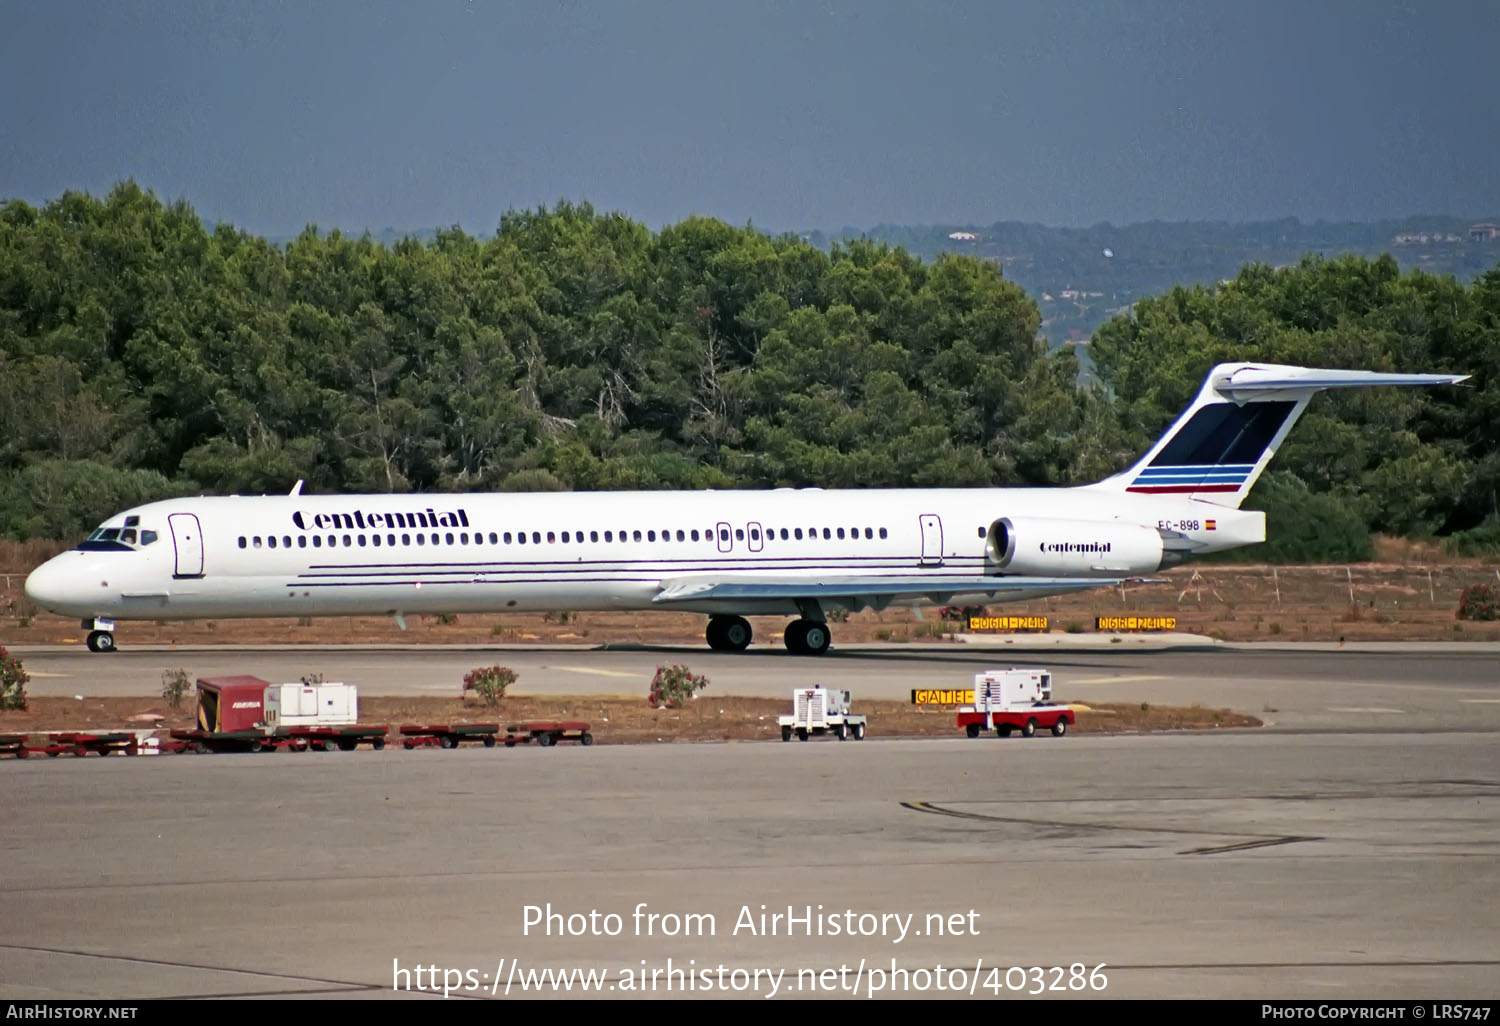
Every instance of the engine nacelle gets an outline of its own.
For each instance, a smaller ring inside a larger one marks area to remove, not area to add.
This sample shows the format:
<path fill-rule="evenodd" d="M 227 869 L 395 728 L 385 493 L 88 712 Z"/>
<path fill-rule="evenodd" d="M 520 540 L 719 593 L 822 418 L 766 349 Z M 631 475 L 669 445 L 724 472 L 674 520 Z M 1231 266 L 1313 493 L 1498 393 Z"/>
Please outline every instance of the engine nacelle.
<path fill-rule="evenodd" d="M 991 571 L 1030 576 L 1112 576 L 1155 572 L 1165 563 L 1176 563 L 1165 550 L 1161 532 L 1152 528 L 1110 522 L 1006 517 L 994 521 L 988 529 L 986 559 Z"/>

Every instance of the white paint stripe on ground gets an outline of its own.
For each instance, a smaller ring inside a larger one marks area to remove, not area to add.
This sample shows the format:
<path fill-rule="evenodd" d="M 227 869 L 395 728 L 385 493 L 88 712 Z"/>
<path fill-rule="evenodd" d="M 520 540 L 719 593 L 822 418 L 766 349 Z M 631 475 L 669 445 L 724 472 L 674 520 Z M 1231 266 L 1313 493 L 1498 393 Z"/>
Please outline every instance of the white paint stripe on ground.
<path fill-rule="evenodd" d="M 1163 680 L 1168 678 L 1161 675 L 1121 675 L 1123 676 L 1089 678 L 1064 681 L 1071 685 L 1082 685 Z"/>
<path fill-rule="evenodd" d="M 582 674 L 621 678 L 639 678 L 645 675 L 638 673 L 572 666 L 555 666 L 550 669 L 579 673 Z"/>
<path fill-rule="evenodd" d="M 1380 707 L 1329 707 L 1327 711 L 1343 713 L 1400 714 L 1404 713 L 1403 709 Z"/>

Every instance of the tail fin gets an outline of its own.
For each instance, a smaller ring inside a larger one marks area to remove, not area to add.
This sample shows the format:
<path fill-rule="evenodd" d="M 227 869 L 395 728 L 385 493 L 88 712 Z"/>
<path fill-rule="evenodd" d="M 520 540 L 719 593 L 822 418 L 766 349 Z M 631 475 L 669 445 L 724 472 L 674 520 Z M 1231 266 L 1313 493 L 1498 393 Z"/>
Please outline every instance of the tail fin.
<path fill-rule="evenodd" d="M 1218 365 L 1210 372 L 1195 400 L 1147 454 L 1129 469 L 1098 483 L 1097 488 L 1135 493 L 1172 495 L 1238 508 L 1315 393 L 1328 388 L 1403 385 L 1456 384 L 1467 379 L 1468 375 L 1425 375 L 1339 370 L 1325 370 L 1278 365 L 1240 363 Z"/>

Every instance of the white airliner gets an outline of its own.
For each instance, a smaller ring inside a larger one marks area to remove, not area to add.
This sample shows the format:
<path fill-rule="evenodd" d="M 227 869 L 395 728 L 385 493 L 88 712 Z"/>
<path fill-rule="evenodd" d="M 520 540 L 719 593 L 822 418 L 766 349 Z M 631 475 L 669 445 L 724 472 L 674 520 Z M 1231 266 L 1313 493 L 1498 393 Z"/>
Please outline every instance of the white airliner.
<path fill-rule="evenodd" d="M 716 650 L 742 650 L 752 642 L 748 614 L 794 616 L 783 637 L 791 651 L 821 655 L 831 644 L 826 612 L 906 605 L 1023 600 L 1117 583 L 1199 555 L 1264 541 L 1264 514 L 1238 508 L 1312 396 L 1321 389 L 1358 386 L 1457 384 L 1468 376 L 1395 374 L 1240 363 L 1215 366 L 1190 407 L 1136 465 L 1105 480 L 1081 487 L 860 490 L 789 489 L 741 491 L 310 496 L 296 488 L 287 496 L 178 498 L 144 505 L 114 516 L 76 547 L 32 572 L 25 592 L 41 608 L 82 618 L 91 651 L 112 651 L 115 620 L 383 614 L 404 627 L 404 615 L 545 610 L 657 609 L 708 614 L 707 643 Z"/>

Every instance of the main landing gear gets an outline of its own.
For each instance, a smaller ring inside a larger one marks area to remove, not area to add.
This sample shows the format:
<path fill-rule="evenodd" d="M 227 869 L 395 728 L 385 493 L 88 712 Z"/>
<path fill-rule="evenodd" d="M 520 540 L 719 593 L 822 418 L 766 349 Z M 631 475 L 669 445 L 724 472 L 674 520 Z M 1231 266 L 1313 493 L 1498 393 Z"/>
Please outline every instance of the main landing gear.
<path fill-rule="evenodd" d="M 751 626 L 747 620 L 738 616 L 715 616 L 710 618 L 706 632 L 706 639 L 710 647 L 717 651 L 743 651 L 751 642 L 753 634 Z"/>
<path fill-rule="evenodd" d="M 822 655 L 828 650 L 831 642 L 831 636 L 827 623 L 805 619 L 794 620 L 787 627 L 784 634 L 787 651 L 801 654 Z"/>
<path fill-rule="evenodd" d="M 827 622 L 803 618 L 794 621 L 787 626 L 784 637 L 787 650 L 792 653 L 812 655 L 822 655 L 830 648 L 831 634 Z M 709 621 L 706 632 L 706 638 L 710 647 L 717 651 L 743 651 L 751 642 L 753 634 L 751 626 L 747 620 L 738 616 L 712 616 Z"/>
<path fill-rule="evenodd" d="M 116 651 L 113 633 L 109 631 L 95 630 L 88 635 L 86 643 L 89 650 L 96 653 L 107 653 Z"/>

